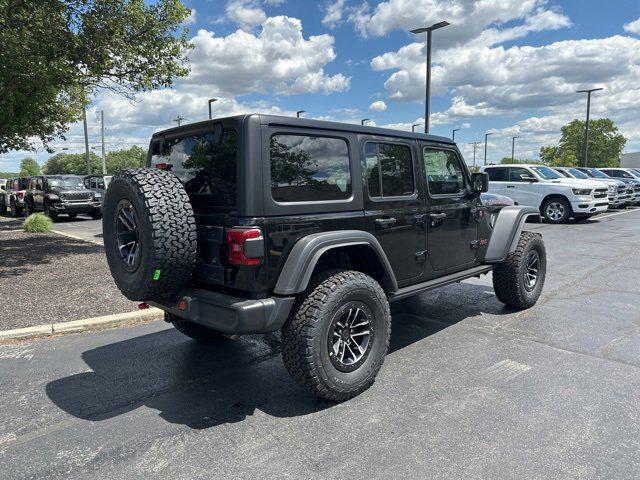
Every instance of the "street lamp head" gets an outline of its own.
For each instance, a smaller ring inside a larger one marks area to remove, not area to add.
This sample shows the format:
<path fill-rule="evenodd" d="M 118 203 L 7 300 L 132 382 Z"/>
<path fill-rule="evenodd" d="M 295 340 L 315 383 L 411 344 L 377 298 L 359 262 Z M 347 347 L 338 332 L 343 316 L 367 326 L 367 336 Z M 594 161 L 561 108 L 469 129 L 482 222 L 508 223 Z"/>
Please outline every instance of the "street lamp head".
<path fill-rule="evenodd" d="M 299 118 L 301 117 L 299 116 L 303 113 L 306 113 L 306 111 L 304 110 L 300 110 L 296 112 L 296 117 Z"/>
<path fill-rule="evenodd" d="M 422 33 L 439 29 L 447 26 L 451 24 L 450 23 L 446 21 L 442 21 L 434 24 L 428 27 L 424 27 L 416 29 L 411 30 L 410 32 L 414 34 L 418 34 Z"/>
<path fill-rule="evenodd" d="M 363 119 L 361 121 L 361 125 L 365 125 L 366 122 L 371 120 L 368 118 Z"/>

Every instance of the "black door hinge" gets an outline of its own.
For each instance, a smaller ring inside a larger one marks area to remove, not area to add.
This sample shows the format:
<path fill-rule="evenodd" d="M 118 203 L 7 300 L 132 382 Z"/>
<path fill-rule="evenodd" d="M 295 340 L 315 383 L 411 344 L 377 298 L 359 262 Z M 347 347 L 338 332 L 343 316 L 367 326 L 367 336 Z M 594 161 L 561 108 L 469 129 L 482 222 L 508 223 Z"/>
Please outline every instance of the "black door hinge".
<path fill-rule="evenodd" d="M 427 250 L 422 250 L 424 251 L 419 251 L 415 253 L 415 259 L 418 260 L 425 260 L 427 256 Z"/>

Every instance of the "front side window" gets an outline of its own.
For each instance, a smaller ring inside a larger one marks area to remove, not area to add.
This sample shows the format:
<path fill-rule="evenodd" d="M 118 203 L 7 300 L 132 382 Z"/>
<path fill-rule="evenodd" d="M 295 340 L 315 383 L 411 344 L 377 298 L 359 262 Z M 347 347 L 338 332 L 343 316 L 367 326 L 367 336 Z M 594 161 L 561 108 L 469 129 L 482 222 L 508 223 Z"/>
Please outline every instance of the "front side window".
<path fill-rule="evenodd" d="M 463 168 L 455 152 L 448 150 L 440 150 L 426 147 L 423 151 L 427 183 L 430 194 L 435 195 L 449 195 L 462 193 L 465 189 L 465 176 Z"/>
<path fill-rule="evenodd" d="M 527 169 L 520 167 L 510 167 L 510 182 L 527 182 L 529 181 L 524 179 L 529 178 L 533 176 Z"/>
<path fill-rule="evenodd" d="M 301 202 L 342 200 L 350 197 L 352 189 L 348 146 L 346 141 L 340 138 L 305 135 L 278 134 L 273 136 L 270 141 L 271 185 L 272 196 L 275 201 L 282 202 Z"/>
<path fill-rule="evenodd" d="M 367 182 L 370 197 L 390 197 L 411 196 L 414 192 L 414 181 L 411 151 L 407 145 L 367 142 L 365 148 Z"/>

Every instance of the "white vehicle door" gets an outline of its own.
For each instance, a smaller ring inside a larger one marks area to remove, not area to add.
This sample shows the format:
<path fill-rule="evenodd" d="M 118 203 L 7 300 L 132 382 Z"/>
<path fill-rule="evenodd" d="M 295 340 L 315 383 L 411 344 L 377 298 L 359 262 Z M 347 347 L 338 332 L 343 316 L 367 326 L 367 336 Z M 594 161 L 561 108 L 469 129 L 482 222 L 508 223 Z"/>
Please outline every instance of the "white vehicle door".
<path fill-rule="evenodd" d="M 537 182 L 532 180 L 536 178 L 533 173 L 523 167 L 509 167 L 509 180 L 505 185 L 505 195 L 510 197 L 520 205 L 527 206 L 539 207 L 538 196 L 540 187 Z"/>

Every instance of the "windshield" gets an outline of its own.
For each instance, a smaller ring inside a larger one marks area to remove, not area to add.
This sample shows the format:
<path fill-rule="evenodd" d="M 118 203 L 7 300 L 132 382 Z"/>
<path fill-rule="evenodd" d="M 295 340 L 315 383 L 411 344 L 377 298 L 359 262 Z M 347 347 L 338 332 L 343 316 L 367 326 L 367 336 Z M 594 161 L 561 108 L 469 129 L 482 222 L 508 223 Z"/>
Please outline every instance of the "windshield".
<path fill-rule="evenodd" d="M 599 178 L 603 178 L 605 179 L 610 178 L 609 176 L 599 170 L 595 168 L 590 168 L 587 170 L 592 177 Z"/>
<path fill-rule="evenodd" d="M 635 178 L 640 178 L 640 174 L 633 169 L 627 169 L 625 171 L 632 175 Z"/>
<path fill-rule="evenodd" d="M 559 173 L 552 169 L 548 167 L 544 166 L 534 166 L 530 168 L 543 179 L 546 180 L 556 179 L 563 178 Z"/>
<path fill-rule="evenodd" d="M 237 160 L 238 148 L 237 133 L 233 130 L 224 130 L 221 143 L 213 132 L 205 132 L 166 140 L 161 153 L 151 155 L 151 166 L 171 171 L 184 183 L 186 191 L 190 195 L 199 194 L 207 196 L 201 200 L 212 206 L 227 207 L 235 207 L 237 194 Z"/>
<path fill-rule="evenodd" d="M 80 188 L 84 188 L 83 183 L 82 177 L 74 176 L 65 176 L 61 177 L 55 177 L 47 179 L 48 187 L 59 187 Z"/>
<path fill-rule="evenodd" d="M 568 171 L 575 177 L 573 178 L 582 179 L 588 179 L 589 177 L 588 175 L 581 171 L 576 168 L 569 168 Z"/>

